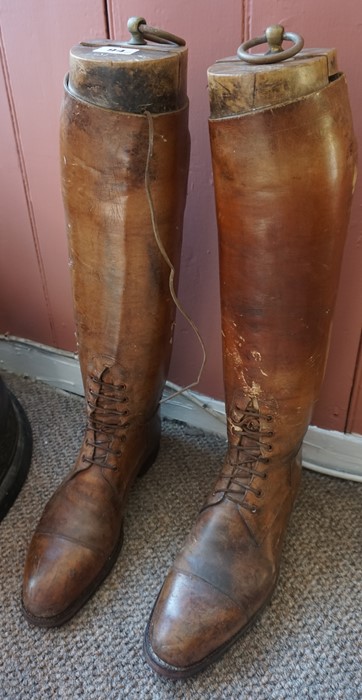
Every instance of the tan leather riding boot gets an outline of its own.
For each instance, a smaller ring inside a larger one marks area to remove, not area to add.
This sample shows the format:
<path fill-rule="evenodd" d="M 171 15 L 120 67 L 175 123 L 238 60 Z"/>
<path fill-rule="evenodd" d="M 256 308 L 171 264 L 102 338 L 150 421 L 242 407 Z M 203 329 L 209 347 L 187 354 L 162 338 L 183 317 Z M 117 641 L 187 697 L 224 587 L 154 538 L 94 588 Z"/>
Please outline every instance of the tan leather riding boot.
<path fill-rule="evenodd" d="M 57 626 L 68 620 L 94 592 L 114 564 L 122 543 L 122 521 L 128 493 L 136 474 L 149 466 L 156 457 L 160 436 L 159 404 L 169 365 L 175 310 L 169 287 L 170 268 L 161 252 L 161 246 L 176 269 L 179 263 L 189 157 L 188 106 L 186 94 L 186 71 L 187 49 L 176 45 L 158 46 L 117 44 L 105 41 L 76 46 L 71 53 L 70 73 L 66 80 L 61 122 L 61 155 L 63 194 L 68 230 L 70 261 L 79 353 L 87 407 L 87 424 L 84 439 L 75 465 L 46 506 L 31 543 L 26 561 L 23 594 L 24 614 L 30 622 L 44 626 Z"/>
<path fill-rule="evenodd" d="M 277 582 L 284 535 L 298 487 L 301 471 L 301 446 L 322 381 L 355 174 L 355 148 L 345 78 L 337 71 L 333 51 L 257 68 L 233 58 L 216 63 L 208 72 L 211 107 L 210 131 L 219 236 L 223 350 L 228 440 L 228 449 L 221 472 L 161 590 L 146 631 L 144 647 L 147 660 L 156 672 L 174 679 L 188 677 L 215 661 L 247 629 L 270 599 Z"/>

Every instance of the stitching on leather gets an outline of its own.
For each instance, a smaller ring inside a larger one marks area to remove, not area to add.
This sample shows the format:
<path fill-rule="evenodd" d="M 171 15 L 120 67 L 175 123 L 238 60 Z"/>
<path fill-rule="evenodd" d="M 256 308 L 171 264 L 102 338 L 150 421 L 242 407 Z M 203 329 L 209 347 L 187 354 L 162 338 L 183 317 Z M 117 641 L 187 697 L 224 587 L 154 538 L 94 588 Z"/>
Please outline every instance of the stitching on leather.
<path fill-rule="evenodd" d="M 104 549 L 94 547 L 84 543 L 78 539 L 55 532 L 43 530 L 44 529 L 38 529 L 36 534 L 39 534 L 51 537 L 56 537 L 56 538 L 71 542 L 71 543 L 79 545 L 94 552 L 94 553 L 99 554 L 99 553 L 104 554 Z"/>
<path fill-rule="evenodd" d="M 186 576 L 186 577 L 198 579 L 202 581 L 210 586 L 220 593 L 224 597 L 231 601 L 235 605 L 246 615 L 246 618 L 248 618 L 245 608 L 238 602 L 233 599 L 230 595 L 226 593 L 209 581 L 201 576 L 192 572 L 186 571 L 174 565 L 173 570 Z"/>

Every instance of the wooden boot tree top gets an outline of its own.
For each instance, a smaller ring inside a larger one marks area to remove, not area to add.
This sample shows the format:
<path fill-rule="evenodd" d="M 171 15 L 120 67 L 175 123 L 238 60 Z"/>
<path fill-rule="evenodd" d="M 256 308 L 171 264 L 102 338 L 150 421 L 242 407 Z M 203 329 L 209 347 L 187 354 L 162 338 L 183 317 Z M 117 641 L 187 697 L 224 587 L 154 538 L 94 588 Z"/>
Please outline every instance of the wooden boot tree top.
<path fill-rule="evenodd" d="M 238 55 L 225 58 L 218 61 L 208 69 L 208 81 L 210 101 L 211 118 L 218 118 L 247 113 L 270 106 L 282 104 L 305 96 L 325 87 L 338 72 L 336 54 L 334 49 L 304 49 L 288 60 L 273 58 L 273 62 L 267 62 L 272 50 L 263 56 L 257 58 L 261 61 L 256 63 L 239 58 L 240 54 L 248 56 L 246 51 L 239 51 L 244 46 L 254 46 L 267 40 L 265 36 L 246 43 L 238 50 Z M 284 34 L 284 38 L 288 39 L 292 35 Z M 250 61 L 252 61 L 255 54 L 250 54 Z M 261 62 L 264 57 L 265 63 Z M 283 51 L 278 55 L 282 56 Z"/>
<path fill-rule="evenodd" d="M 154 34 L 145 32 L 144 37 L 154 42 L 166 41 L 167 43 L 147 43 L 140 34 L 139 42 L 134 32 L 130 42 L 120 42 L 108 40 L 97 40 L 79 43 L 70 50 L 69 90 L 74 96 L 102 107 L 132 113 L 141 114 L 147 111 L 156 114 L 178 110 L 187 104 L 187 49 L 182 39 L 148 27 Z M 131 19 L 137 23 L 143 18 Z M 170 41 L 167 37 L 171 37 L 175 41 Z"/>

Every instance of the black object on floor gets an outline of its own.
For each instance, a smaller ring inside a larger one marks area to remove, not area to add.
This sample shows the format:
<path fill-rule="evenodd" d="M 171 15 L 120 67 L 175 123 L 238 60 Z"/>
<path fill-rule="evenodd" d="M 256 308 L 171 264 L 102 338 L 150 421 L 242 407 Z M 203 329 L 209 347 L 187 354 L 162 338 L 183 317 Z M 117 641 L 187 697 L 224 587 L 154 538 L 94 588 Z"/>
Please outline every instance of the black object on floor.
<path fill-rule="evenodd" d="M 0 520 L 3 519 L 14 502 L 26 478 L 30 467 L 32 451 L 32 434 L 30 424 L 23 408 L 18 400 L 9 390 L 0 376 Z"/>

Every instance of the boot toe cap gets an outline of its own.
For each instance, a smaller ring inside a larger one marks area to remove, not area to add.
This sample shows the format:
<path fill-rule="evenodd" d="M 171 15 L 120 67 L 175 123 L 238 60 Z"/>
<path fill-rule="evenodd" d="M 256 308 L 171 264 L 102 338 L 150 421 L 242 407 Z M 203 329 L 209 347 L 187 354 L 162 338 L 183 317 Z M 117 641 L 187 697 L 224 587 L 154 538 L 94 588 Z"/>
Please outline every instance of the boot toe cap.
<path fill-rule="evenodd" d="M 102 558 L 99 553 L 79 543 L 71 541 L 58 535 L 35 533 L 28 554 L 25 569 L 22 598 L 25 617 L 31 622 L 43 626 L 55 626 L 64 622 L 72 616 L 85 601 L 96 586 L 97 577 L 102 566 Z"/>
<path fill-rule="evenodd" d="M 189 572 L 177 570 L 172 570 L 168 576 L 157 601 L 146 632 L 144 649 L 148 663 L 160 674 L 173 678 L 186 677 L 202 670 L 213 660 L 220 656 L 248 622 L 246 615 L 239 605 L 227 595 L 202 578 Z"/>

